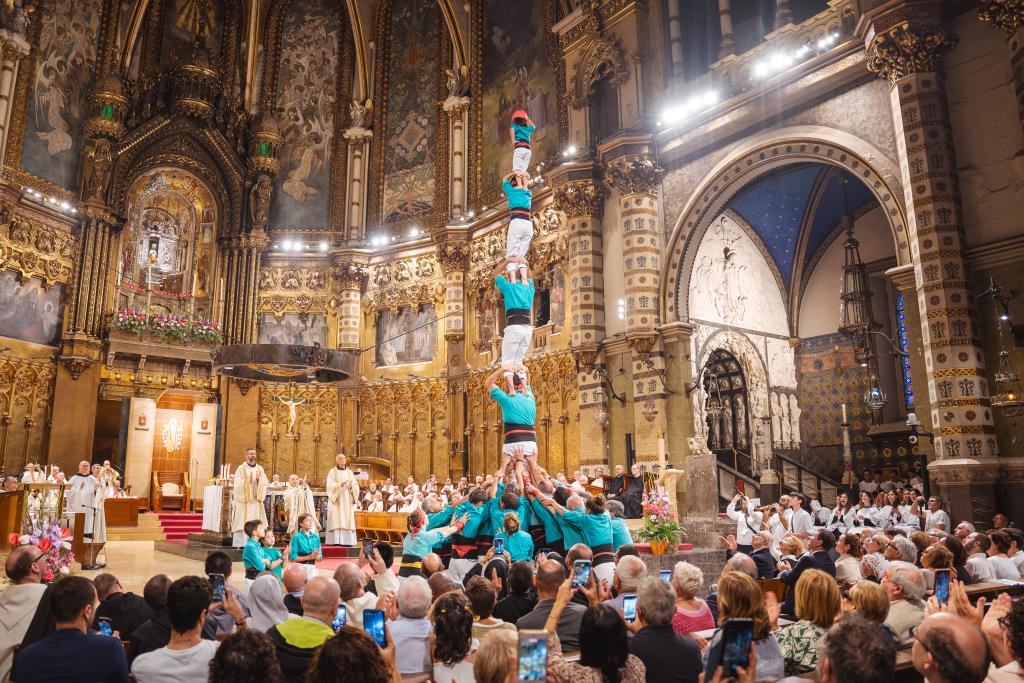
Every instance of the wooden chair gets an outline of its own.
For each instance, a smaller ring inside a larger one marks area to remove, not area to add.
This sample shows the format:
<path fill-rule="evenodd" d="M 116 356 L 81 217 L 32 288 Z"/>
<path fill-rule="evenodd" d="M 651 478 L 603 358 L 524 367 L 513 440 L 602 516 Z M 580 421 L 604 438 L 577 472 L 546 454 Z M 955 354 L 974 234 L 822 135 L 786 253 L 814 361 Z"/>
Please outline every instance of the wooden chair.
<path fill-rule="evenodd" d="M 388 527 L 388 513 L 382 512 L 366 512 L 367 532 L 368 537 L 375 541 L 388 541 L 387 531 Z"/>
<path fill-rule="evenodd" d="M 388 513 L 388 541 L 394 544 L 401 544 L 408 530 L 408 521 L 409 513 Z"/>
<path fill-rule="evenodd" d="M 773 578 L 771 579 L 757 579 L 763 595 L 769 592 L 774 593 L 781 604 L 788 593 L 790 586 L 777 579 Z"/>
<path fill-rule="evenodd" d="M 366 517 L 367 513 L 364 511 L 357 511 L 354 513 L 355 517 L 355 526 L 358 539 L 367 538 L 366 531 Z"/>
<path fill-rule="evenodd" d="M 152 475 L 151 496 L 151 509 L 155 511 L 169 509 L 187 512 L 190 498 L 190 486 L 187 473 L 172 471 L 154 471 Z"/>

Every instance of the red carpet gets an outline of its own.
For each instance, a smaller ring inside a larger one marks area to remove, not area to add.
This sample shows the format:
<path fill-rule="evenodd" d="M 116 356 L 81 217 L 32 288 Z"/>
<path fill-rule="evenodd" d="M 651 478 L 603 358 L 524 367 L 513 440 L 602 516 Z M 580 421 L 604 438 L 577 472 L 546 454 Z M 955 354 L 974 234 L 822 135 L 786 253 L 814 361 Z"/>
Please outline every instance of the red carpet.
<path fill-rule="evenodd" d="M 166 540 L 187 540 L 189 533 L 202 533 L 202 514 L 187 513 L 157 512 L 156 514 L 164 531 Z"/>

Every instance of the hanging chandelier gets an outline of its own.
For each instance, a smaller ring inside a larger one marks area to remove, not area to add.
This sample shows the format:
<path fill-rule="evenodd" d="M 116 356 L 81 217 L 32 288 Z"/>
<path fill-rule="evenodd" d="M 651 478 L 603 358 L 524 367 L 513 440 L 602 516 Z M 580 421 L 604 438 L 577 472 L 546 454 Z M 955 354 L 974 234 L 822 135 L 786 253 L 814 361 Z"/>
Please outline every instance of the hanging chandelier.
<path fill-rule="evenodd" d="M 1009 353 L 1004 349 L 1000 349 L 998 370 L 994 377 L 994 381 L 997 392 L 991 399 L 991 405 L 1002 412 L 1006 417 L 1018 417 L 1024 415 L 1024 400 L 1021 395 L 1019 374 L 1013 370 L 1009 361 Z"/>

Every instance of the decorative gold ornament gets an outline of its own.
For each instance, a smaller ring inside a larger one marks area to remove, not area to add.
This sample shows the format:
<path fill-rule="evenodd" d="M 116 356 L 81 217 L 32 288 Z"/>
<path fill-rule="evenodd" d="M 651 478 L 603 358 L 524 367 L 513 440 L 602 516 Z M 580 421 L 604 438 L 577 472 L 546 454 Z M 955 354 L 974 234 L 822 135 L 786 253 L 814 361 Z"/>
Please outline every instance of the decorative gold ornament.
<path fill-rule="evenodd" d="M 178 451 L 181 447 L 183 440 L 183 426 L 176 418 L 172 418 L 165 423 L 161 433 L 161 442 L 167 454 L 172 454 Z"/>
<path fill-rule="evenodd" d="M 88 359 L 77 357 L 68 357 L 61 359 L 61 363 L 65 369 L 71 376 L 73 380 L 77 381 L 80 377 L 89 367 L 91 363 Z"/>
<path fill-rule="evenodd" d="M 656 163 L 652 158 L 645 156 L 640 157 L 627 157 L 615 160 L 607 165 L 605 171 L 605 178 L 610 187 L 617 189 L 624 195 L 639 194 L 656 194 L 666 171 Z"/>
<path fill-rule="evenodd" d="M 1012 36 L 1024 22 L 1024 0 L 981 0 L 981 6 L 978 11 L 979 18 L 983 21 L 992 24 L 995 28 L 999 29 Z"/>
<path fill-rule="evenodd" d="M 930 26 L 912 25 L 908 22 L 903 22 L 875 37 L 868 51 L 867 69 L 893 83 L 911 74 L 936 72 L 939 68 L 943 54 L 955 47 L 958 41 L 950 31 L 940 26 Z"/>
<path fill-rule="evenodd" d="M 602 184 L 591 180 L 570 182 L 555 189 L 554 194 L 554 205 L 569 218 L 592 217 L 596 219 L 601 219 L 603 215 L 605 202 L 609 194 L 608 189 Z"/>

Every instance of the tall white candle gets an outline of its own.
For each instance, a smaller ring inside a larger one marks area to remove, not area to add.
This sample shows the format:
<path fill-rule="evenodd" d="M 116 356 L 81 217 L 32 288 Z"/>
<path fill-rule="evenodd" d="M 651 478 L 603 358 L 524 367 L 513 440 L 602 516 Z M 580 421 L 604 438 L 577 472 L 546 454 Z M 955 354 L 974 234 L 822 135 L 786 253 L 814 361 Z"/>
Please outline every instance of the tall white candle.
<path fill-rule="evenodd" d="M 843 402 L 841 407 L 842 419 L 842 423 L 846 424 L 848 420 L 847 417 L 847 406 L 845 402 Z"/>

